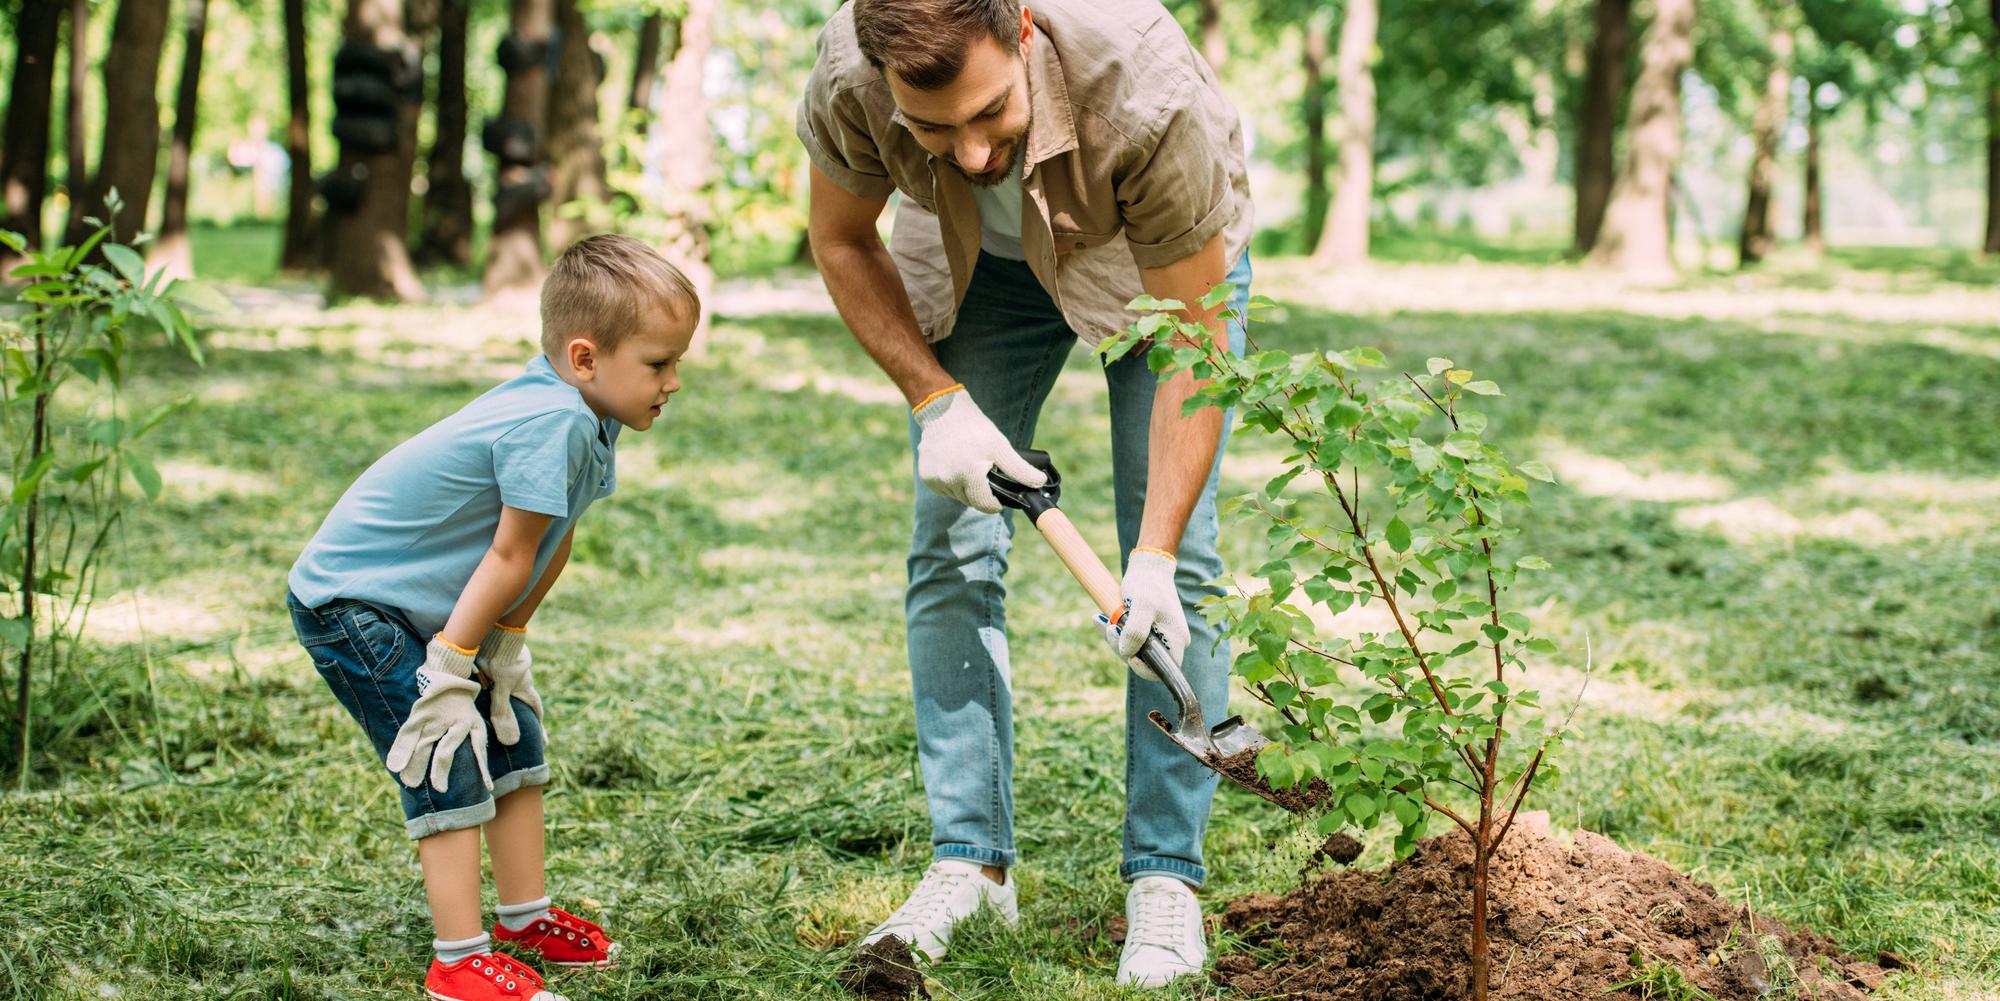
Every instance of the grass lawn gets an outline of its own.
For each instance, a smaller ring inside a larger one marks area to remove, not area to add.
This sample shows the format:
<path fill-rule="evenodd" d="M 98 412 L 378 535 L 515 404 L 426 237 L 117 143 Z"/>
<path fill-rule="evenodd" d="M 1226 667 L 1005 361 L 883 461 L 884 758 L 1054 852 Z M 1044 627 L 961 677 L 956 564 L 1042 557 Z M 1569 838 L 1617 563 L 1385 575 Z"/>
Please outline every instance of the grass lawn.
<path fill-rule="evenodd" d="M 1444 312 L 1448 289 L 1359 315 L 1311 305 L 1303 274 L 1276 267 L 1268 292 L 1297 305 L 1258 337 L 1291 348 L 1373 343 L 1406 367 L 1445 354 L 1505 387 L 1488 409 L 1509 456 L 1549 460 L 1562 482 L 1543 489 L 1524 544 L 1556 565 L 1520 595 L 1564 647 L 1539 680 L 1552 702 L 1577 682 L 1587 635 L 1597 668 L 1561 784 L 1537 796 L 1559 827 L 1590 828 L 1670 861 L 1763 910 L 1818 928 L 1857 954 L 1891 949 L 1917 966 L 1881 992 L 1894 999 L 1996 997 L 2000 979 L 2000 329 L 1887 323 L 1707 320 L 1613 312 Z M 896 903 L 930 855 L 904 665 L 901 598 L 910 491 L 903 408 L 834 317 L 722 315 L 661 424 L 621 446 L 619 492 L 583 520 L 572 568 L 533 627 L 556 778 L 549 797 L 552 892 L 609 925 L 628 948 L 623 970 L 551 985 L 583 999 L 834 998 L 839 948 Z M 43 746 L 33 790 L 0 798 L 0 991 L 19 998 L 410 998 L 420 980 L 431 934 L 393 788 L 289 634 L 283 573 L 341 489 L 375 456 L 518 368 L 533 318 L 454 307 L 320 309 L 279 298 L 228 318 L 204 371 L 158 352 L 135 367 L 134 407 L 189 393 L 195 402 L 150 440 L 169 483 L 161 503 L 135 508 L 93 620 L 93 661 L 41 691 L 61 729 Z M 1102 929 L 1123 905 L 1117 877 L 1123 671 L 1102 649 L 1079 591 L 1037 539 L 1022 534 L 1011 574 L 1023 924 L 970 928 L 932 978 L 940 998 L 1210 997 L 1211 987 L 1128 995 L 1109 983 L 1118 952 Z M 1113 551 L 1103 385 L 1080 352 L 1044 412 L 1040 442 L 1064 465 L 1065 507 L 1105 555 Z M 1292 838 L 1290 825 L 1250 795 L 1224 790 L 1208 840 L 1210 909 L 1243 892 L 1287 889 L 1297 878 L 1270 845 Z M 1237 438 L 1227 465 L 1231 492 L 1259 485 L 1276 447 Z M 1251 567 L 1257 532 L 1224 533 L 1233 564 Z M 1388 860 L 1378 837 L 1361 865 Z"/>

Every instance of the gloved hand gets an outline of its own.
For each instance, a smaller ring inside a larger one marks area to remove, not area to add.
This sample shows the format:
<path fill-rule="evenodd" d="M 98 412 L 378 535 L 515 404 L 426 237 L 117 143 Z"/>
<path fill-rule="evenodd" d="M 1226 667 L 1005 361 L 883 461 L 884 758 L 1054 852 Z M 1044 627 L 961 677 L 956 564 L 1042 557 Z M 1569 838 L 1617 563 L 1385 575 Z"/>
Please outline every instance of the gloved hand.
<path fill-rule="evenodd" d="M 543 718 L 543 703 L 534 685 L 531 669 L 532 658 L 525 641 L 526 630 L 496 625 L 481 645 L 476 664 L 492 682 L 490 714 L 493 734 L 503 745 L 513 746 L 520 741 L 519 722 L 509 700 L 518 698 L 533 711 L 538 720 Z"/>
<path fill-rule="evenodd" d="M 1135 548 L 1128 558 L 1122 589 L 1125 599 L 1125 614 L 1115 626 L 1102 614 L 1095 618 L 1106 640 L 1139 677 L 1157 681 L 1159 677 L 1136 656 L 1152 632 L 1158 631 L 1164 640 L 1169 657 L 1178 667 L 1190 640 L 1190 632 L 1175 581 L 1175 558 L 1159 549 Z"/>
<path fill-rule="evenodd" d="M 428 767 L 432 787 L 439 792 L 448 791 L 452 760 L 462 744 L 469 744 L 487 789 L 493 787 L 488 768 L 485 728 L 474 703 L 481 686 L 469 679 L 475 665 L 475 654 L 452 646 L 440 637 L 434 637 L 426 647 L 426 661 L 416 674 L 419 696 L 384 760 L 389 770 L 399 773 L 404 786 L 419 788 Z M 428 764 L 422 752 L 431 751 Z"/>
<path fill-rule="evenodd" d="M 1046 483 L 1046 475 L 1022 458 L 997 427 L 984 415 L 963 386 L 955 386 L 929 398 L 913 412 L 920 429 L 917 450 L 917 473 L 922 482 L 936 493 L 987 513 L 996 513 L 1002 509 L 987 480 L 988 470 L 997 467 L 1004 475 L 1028 487 L 1038 487 Z"/>

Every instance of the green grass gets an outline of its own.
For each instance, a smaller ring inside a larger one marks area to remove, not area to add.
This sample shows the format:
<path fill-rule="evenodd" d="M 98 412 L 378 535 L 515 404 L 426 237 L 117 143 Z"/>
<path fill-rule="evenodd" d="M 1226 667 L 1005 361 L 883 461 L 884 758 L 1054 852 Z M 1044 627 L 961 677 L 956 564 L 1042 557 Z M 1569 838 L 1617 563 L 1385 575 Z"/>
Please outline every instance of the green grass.
<path fill-rule="evenodd" d="M 1401 365 L 1443 353 L 1506 388 L 1489 411 L 1510 456 L 1620 462 L 1631 475 L 1700 486 L 1688 500 L 1661 500 L 1586 477 L 1543 490 L 1524 544 L 1556 565 L 1522 596 L 1565 649 L 1541 685 L 1552 694 L 1575 682 L 1588 636 L 1598 668 L 1562 783 L 1537 796 L 1561 826 L 1594 828 L 1862 954 L 1892 949 L 1925 972 L 1892 980 L 1884 998 L 1969 998 L 2000 988 L 2000 435 L 2000 360 L 1896 334 L 1862 342 L 1780 322 L 1753 326 L 1618 315 L 1336 315 L 1299 307 L 1260 338 L 1291 347 L 1377 344 Z M 584 519 L 574 567 L 533 627 L 557 778 L 549 794 L 551 887 L 628 944 L 626 969 L 554 984 L 574 999 L 835 998 L 836 947 L 894 905 L 930 852 L 908 700 L 900 601 L 910 482 L 901 408 L 861 396 L 884 381 L 830 316 L 722 317 L 661 426 L 622 445 L 620 491 Z M 37 1000 L 112 996 L 387 999 L 412 996 L 430 937 L 417 871 L 389 784 L 288 633 L 283 572 L 341 489 L 376 455 L 498 380 L 528 349 L 507 336 L 464 352 L 447 331 L 506 324 L 446 308 L 333 313 L 312 336 L 249 325 L 215 348 L 205 372 L 159 353 L 136 365 L 135 406 L 190 392 L 198 398 L 153 441 L 171 484 L 160 504 L 135 510 L 100 608 L 90 687 L 71 675 L 41 689 L 52 713 L 92 720 L 42 750 L 32 791 L 0 801 L 0 992 Z M 1111 986 L 1120 804 L 1122 669 L 1104 655 L 1074 584 L 1033 536 L 1020 537 L 1012 575 L 1023 925 L 971 928 L 933 978 L 940 998 L 1140 998 Z M 1041 442 L 1064 465 L 1065 507 L 1103 554 L 1113 550 L 1103 384 L 1079 353 L 1044 413 Z M 1211 910 L 1241 892 L 1283 890 L 1293 878 L 1265 847 L 1290 831 L 1260 800 L 1225 790 L 1208 841 Z M 1229 489 L 1252 487 L 1273 446 L 1237 440 Z M 1254 532 L 1228 530 L 1233 565 L 1252 567 Z M 1968 327 L 1947 343 L 1991 344 L 2000 332 Z M 136 601 L 147 632 L 118 624 Z M 1378 837 L 1362 864 L 1387 860 Z M 388 329 L 390 348 L 359 347 Z"/>

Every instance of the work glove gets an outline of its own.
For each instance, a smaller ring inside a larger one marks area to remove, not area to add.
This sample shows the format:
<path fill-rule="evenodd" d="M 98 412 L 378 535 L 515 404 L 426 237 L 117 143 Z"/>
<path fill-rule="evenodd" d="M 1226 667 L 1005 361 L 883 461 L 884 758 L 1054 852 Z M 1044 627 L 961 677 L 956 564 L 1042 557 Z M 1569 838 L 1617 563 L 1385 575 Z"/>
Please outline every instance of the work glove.
<path fill-rule="evenodd" d="M 419 695 L 384 760 L 388 769 L 399 774 L 405 787 L 420 788 L 427 766 L 432 787 L 439 792 L 448 791 L 452 760 L 462 744 L 469 744 L 477 763 L 480 776 L 489 790 L 493 786 L 487 763 L 486 731 L 474 703 L 481 686 L 471 680 L 476 652 L 458 649 L 439 637 L 434 637 L 426 647 L 426 661 L 416 674 Z M 424 751 L 431 751 L 426 765 Z"/>
<path fill-rule="evenodd" d="M 538 720 L 543 719 L 543 703 L 534 685 L 531 669 L 532 658 L 525 641 L 526 629 L 496 625 L 481 645 L 476 664 L 491 682 L 490 717 L 493 735 L 504 745 L 512 746 L 520 741 L 519 721 L 510 700 L 518 698 L 533 711 Z"/>
<path fill-rule="evenodd" d="M 917 474 L 924 484 L 936 493 L 987 513 L 998 513 L 1002 508 L 987 479 L 988 470 L 995 468 L 1011 479 L 1031 488 L 1045 484 L 1047 475 L 1023 459 L 1000 431 L 983 413 L 960 384 L 932 396 L 912 411 L 920 429 L 917 450 Z"/>
<path fill-rule="evenodd" d="M 1165 551 L 1148 547 L 1134 549 L 1129 556 L 1122 586 L 1125 602 L 1123 616 L 1115 625 L 1104 615 L 1096 615 L 1096 621 L 1107 642 L 1138 676 L 1149 680 L 1161 680 L 1137 655 L 1151 634 L 1157 631 L 1164 640 L 1169 658 L 1178 667 L 1190 640 L 1190 632 L 1175 581 L 1176 559 Z"/>

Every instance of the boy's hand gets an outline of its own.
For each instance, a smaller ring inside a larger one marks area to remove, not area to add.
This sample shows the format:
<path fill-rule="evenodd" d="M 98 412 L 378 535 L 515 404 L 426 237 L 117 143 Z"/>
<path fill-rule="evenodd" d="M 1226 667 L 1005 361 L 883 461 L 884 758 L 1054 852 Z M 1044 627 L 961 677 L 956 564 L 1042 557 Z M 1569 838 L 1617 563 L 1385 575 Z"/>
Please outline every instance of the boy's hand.
<path fill-rule="evenodd" d="M 455 647 L 435 636 L 426 647 L 426 662 L 417 673 L 419 696 L 384 760 L 389 770 L 399 773 L 405 787 L 420 787 L 427 767 L 432 787 L 439 792 L 448 791 L 451 764 L 461 744 L 469 743 L 487 789 L 492 787 L 487 761 L 485 730 L 474 703 L 481 686 L 469 679 L 474 667 L 474 655 Z M 428 764 L 421 752 L 431 750 Z"/>
<path fill-rule="evenodd" d="M 476 663 L 492 682 L 490 717 L 494 735 L 502 744 L 512 746 L 520 741 L 519 721 L 511 705 L 511 699 L 519 699 L 533 711 L 538 720 L 543 718 L 543 703 L 534 685 L 531 670 L 532 658 L 525 642 L 525 629 L 496 625 L 481 646 Z"/>

